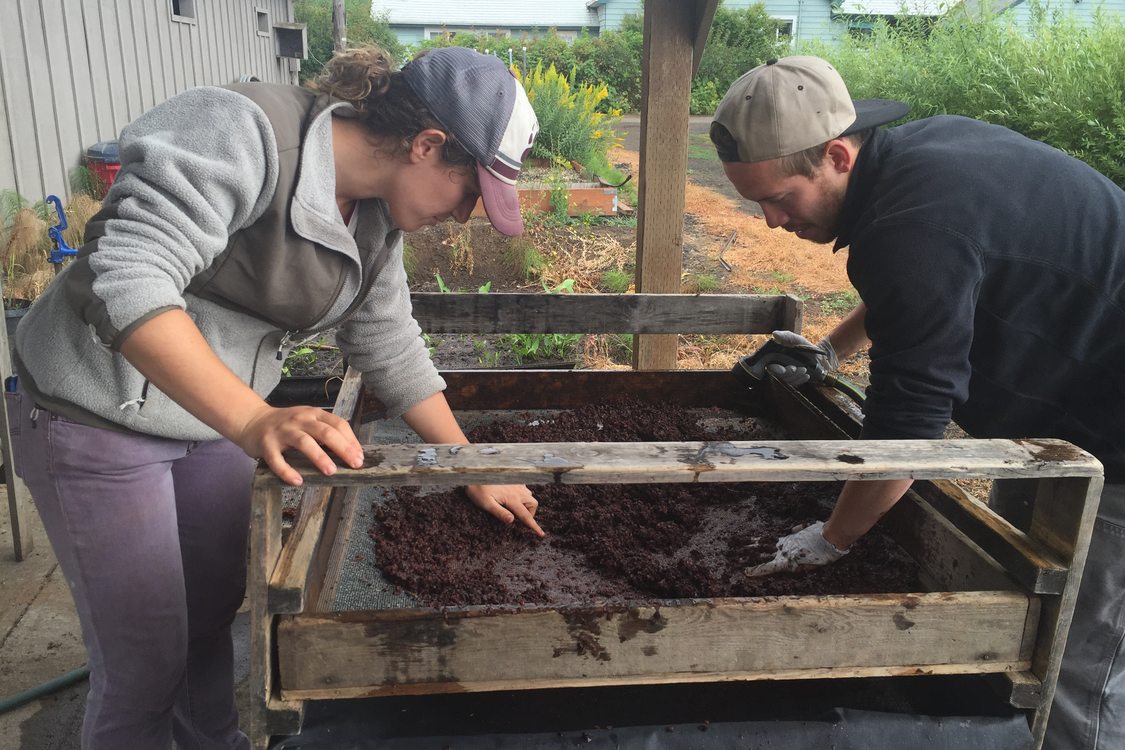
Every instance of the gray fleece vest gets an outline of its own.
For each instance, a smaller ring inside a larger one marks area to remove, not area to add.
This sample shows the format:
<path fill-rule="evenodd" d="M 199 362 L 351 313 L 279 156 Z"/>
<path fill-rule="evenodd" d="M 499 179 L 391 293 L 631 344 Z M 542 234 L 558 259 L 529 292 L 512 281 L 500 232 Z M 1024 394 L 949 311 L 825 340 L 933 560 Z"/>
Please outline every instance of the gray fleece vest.
<path fill-rule="evenodd" d="M 328 97 L 299 87 L 261 83 L 243 83 L 224 86 L 252 100 L 265 112 L 273 129 L 278 151 L 278 183 L 272 199 L 264 214 L 251 225 L 232 234 L 226 249 L 213 263 L 190 282 L 184 292 L 268 322 L 287 332 L 303 332 L 324 323 L 326 316 L 343 289 L 350 262 L 346 258 L 294 233 L 290 219 L 290 204 L 300 176 L 301 154 L 308 125 L 333 101 Z M 389 256 L 381 241 L 361 236 L 356 238 L 365 268 L 361 292 L 343 320 L 361 303 Z M 117 216 L 117 204 L 107 204 L 88 224 L 82 254 L 96 252 L 99 239 L 104 235 L 106 222 Z"/>

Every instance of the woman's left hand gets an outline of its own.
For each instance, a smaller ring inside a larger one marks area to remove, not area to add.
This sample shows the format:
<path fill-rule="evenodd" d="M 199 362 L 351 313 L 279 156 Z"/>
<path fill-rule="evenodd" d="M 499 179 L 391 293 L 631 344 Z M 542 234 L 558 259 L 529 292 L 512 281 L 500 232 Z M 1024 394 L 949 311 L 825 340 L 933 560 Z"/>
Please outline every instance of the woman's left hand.
<path fill-rule="evenodd" d="M 472 485 L 466 487 L 466 491 L 474 504 L 508 525 L 517 519 L 541 537 L 545 537 L 545 533 L 535 521 L 534 516 L 539 504 L 526 485 Z"/>

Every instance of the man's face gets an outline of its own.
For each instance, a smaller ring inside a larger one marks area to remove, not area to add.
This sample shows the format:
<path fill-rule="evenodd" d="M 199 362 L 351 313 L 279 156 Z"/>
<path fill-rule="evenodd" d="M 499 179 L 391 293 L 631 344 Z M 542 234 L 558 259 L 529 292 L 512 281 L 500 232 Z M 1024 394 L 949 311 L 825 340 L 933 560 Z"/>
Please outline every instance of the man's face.
<path fill-rule="evenodd" d="M 831 158 L 826 157 L 812 177 L 783 175 L 778 160 L 755 162 L 724 162 L 723 166 L 729 180 L 743 197 L 760 205 L 768 225 L 772 228 L 781 227 L 803 239 L 818 243 L 832 243 L 838 235 L 840 213 L 846 192 L 848 173 L 836 169 Z"/>

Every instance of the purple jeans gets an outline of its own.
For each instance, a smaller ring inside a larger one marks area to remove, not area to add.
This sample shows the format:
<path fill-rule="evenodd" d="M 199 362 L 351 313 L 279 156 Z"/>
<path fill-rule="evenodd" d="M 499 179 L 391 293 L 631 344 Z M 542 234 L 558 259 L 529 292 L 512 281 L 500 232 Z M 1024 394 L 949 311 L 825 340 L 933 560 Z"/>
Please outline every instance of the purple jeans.
<path fill-rule="evenodd" d="M 77 607 L 91 672 L 82 737 L 82 748 L 167 748 L 173 738 L 181 749 L 249 748 L 248 739 L 240 732 L 234 700 L 231 624 L 244 596 L 250 495 L 254 461 L 228 440 L 190 442 L 123 433 L 82 425 L 43 410 L 34 410 L 25 393 L 7 393 L 16 464 L 31 493 Z"/>

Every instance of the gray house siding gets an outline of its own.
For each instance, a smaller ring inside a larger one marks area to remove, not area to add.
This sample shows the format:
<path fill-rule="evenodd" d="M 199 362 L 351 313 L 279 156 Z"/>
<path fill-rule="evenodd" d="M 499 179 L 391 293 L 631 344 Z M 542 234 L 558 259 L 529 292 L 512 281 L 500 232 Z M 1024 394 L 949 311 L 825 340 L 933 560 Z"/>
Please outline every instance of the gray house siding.
<path fill-rule="evenodd" d="M 149 108 L 193 86 L 226 83 L 248 74 L 270 82 L 296 82 L 296 66 L 276 55 L 272 25 L 293 20 L 291 0 L 197 0 L 195 19 L 173 20 L 171 0 L 4 0 L 3 21 L 0 25 L 0 190 L 13 189 L 29 200 L 42 199 L 46 194 L 69 194 L 68 174 L 80 164 L 86 148 L 99 141 L 115 139 L 123 126 Z M 268 14 L 267 33 L 258 32 L 259 11 Z"/>

